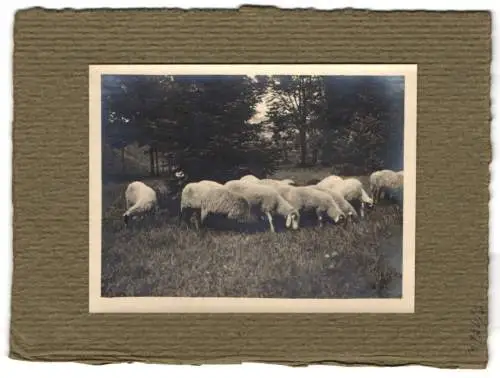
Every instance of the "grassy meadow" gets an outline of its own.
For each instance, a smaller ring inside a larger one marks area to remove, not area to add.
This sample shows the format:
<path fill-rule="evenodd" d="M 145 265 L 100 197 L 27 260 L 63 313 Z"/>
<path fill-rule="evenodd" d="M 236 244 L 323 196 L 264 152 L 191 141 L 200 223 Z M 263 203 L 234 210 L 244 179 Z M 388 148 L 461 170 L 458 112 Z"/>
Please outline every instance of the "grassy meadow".
<path fill-rule="evenodd" d="M 158 215 L 152 222 L 125 228 L 120 217 L 125 210 L 124 193 L 127 183 L 105 183 L 103 188 L 102 255 L 102 295 L 107 297 L 126 296 L 152 296 L 298 298 L 346 298 L 401 297 L 402 229 L 402 209 L 394 204 L 381 204 L 368 211 L 365 219 L 343 226 L 307 227 L 294 231 L 279 232 L 275 234 L 266 231 L 249 233 L 227 230 L 207 229 L 200 232 L 178 225 L 176 215 L 165 213 Z M 274 178 L 292 178 L 300 185 L 312 179 L 320 179 L 330 174 L 331 170 L 326 168 L 285 168 L 276 173 Z M 360 177 L 368 192 L 367 177 Z"/>

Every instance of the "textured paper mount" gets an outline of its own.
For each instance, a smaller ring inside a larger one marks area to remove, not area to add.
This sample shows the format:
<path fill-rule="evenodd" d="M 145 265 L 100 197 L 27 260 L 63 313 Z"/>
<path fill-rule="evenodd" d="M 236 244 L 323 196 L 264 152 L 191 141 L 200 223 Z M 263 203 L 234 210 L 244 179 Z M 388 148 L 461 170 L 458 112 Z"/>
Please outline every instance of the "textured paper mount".
<path fill-rule="evenodd" d="M 90 65 L 89 70 L 89 158 L 90 162 L 89 189 L 90 196 L 89 231 L 89 311 L 93 313 L 108 312 L 185 312 L 208 313 L 214 312 L 285 313 L 303 312 L 310 313 L 339 312 L 414 313 L 415 211 L 416 140 L 417 80 L 417 65 L 411 65 L 206 65 Z M 121 297 L 107 298 L 101 296 L 101 178 L 101 75 L 121 75 L 119 74 L 137 75 L 325 75 L 403 76 L 405 80 L 405 99 L 404 142 L 405 192 L 403 210 L 403 290 L 401 298 L 389 299 L 290 299 L 224 298 L 154 297 Z"/>
<path fill-rule="evenodd" d="M 232 10 L 50 10 L 34 8 L 15 13 L 13 78 L 14 98 L 13 137 L 13 276 L 11 302 L 10 358 L 34 361 L 75 361 L 96 364 L 133 361 L 190 364 L 215 363 L 268 362 L 300 366 L 308 363 L 397 365 L 412 364 L 452 368 L 484 368 L 488 360 L 488 221 L 490 141 L 491 14 L 483 11 L 457 12 L 337 10 L 326 11 L 246 7 Z M 235 314 L 181 313 L 89 313 L 89 285 L 94 285 L 89 270 L 89 228 L 97 223 L 87 218 L 89 198 L 89 144 L 89 65 L 221 64 L 385 64 L 418 65 L 415 188 L 415 300 L 413 313 L 245 313 Z"/>

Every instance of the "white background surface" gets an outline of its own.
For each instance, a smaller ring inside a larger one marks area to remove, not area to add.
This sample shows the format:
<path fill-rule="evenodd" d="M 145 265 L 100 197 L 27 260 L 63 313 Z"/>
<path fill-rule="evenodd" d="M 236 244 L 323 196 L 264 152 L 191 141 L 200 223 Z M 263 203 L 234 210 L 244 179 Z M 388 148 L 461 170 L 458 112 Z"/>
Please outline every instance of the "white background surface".
<path fill-rule="evenodd" d="M 102 366 L 90 366 L 72 363 L 39 363 L 15 361 L 7 359 L 10 303 L 10 287 L 12 263 L 12 228 L 11 176 L 12 78 L 12 30 L 15 10 L 35 6 L 51 8 L 97 8 L 101 7 L 124 8 L 132 7 L 233 8 L 244 4 L 263 5 L 273 5 L 286 8 L 308 8 L 335 9 L 349 7 L 354 8 L 375 9 L 484 10 L 493 10 L 493 45 L 494 55 L 498 50 L 499 42 L 495 40 L 499 24 L 497 11 L 500 7 L 498 1 L 449 1 L 423 0 L 390 1 L 386 0 L 359 1 L 305 0 L 251 0 L 241 2 L 228 0 L 176 0 L 172 1 L 146 0 L 81 0 L 43 0 L 37 1 L 18 0 L 12 3 L 5 1 L 0 6 L 1 49 L 2 53 L 0 91 L 1 95 L 0 152 L 1 195 L 0 202 L 0 236 L 1 240 L 0 281 L 0 376 L 5 377 L 23 374 L 39 377 L 100 377 L 119 376 L 123 378 L 139 376 L 202 375 L 207 378 L 216 377 L 239 377 L 272 376 L 282 373 L 290 377 L 305 377 L 313 375 L 318 378 L 352 374 L 371 378 L 408 376 L 417 376 L 424 374 L 429 377 L 460 375 L 468 377 L 483 376 L 497 376 L 500 371 L 500 337 L 499 312 L 498 263 L 500 252 L 499 240 L 500 228 L 500 192 L 499 184 L 500 164 L 497 151 L 500 137 L 500 131 L 497 120 L 493 119 L 492 129 L 493 161 L 491 165 L 490 236 L 490 314 L 489 347 L 490 359 L 487 371 L 461 370 L 447 370 L 415 366 L 388 368 L 362 367 L 357 368 L 316 366 L 297 368 L 260 364 L 185 366 L 135 364 L 117 364 Z M 498 103 L 498 58 L 495 54 L 493 61 L 492 113 L 495 118 Z"/>

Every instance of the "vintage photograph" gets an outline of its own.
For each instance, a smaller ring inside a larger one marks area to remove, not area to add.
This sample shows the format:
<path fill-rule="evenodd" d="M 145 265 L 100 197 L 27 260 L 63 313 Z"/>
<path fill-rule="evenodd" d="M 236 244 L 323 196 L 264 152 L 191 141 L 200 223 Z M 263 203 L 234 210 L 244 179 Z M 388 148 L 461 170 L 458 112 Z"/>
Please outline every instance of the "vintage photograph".
<path fill-rule="evenodd" d="M 220 303 L 230 306 L 230 312 L 263 310 L 265 305 L 277 307 L 269 312 L 320 311 L 342 311 L 343 302 L 358 301 L 346 310 L 357 312 L 413 312 L 414 277 L 416 78 L 416 65 L 267 65 L 111 66 L 90 66 L 90 290 L 90 299 L 98 313 L 99 300 L 118 311 L 138 311 L 143 299 L 152 311 L 153 299 L 168 299 L 162 310 L 210 311 Z"/>

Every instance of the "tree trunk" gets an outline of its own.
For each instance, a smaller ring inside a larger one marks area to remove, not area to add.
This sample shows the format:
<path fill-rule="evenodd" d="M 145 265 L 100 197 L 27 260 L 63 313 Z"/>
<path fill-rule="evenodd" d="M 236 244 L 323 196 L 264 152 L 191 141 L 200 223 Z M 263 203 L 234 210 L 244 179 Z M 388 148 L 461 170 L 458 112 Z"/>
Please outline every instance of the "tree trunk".
<path fill-rule="evenodd" d="M 159 149 L 155 148 L 155 158 L 156 172 L 156 176 L 160 176 L 160 170 L 158 154 L 158 150 Z"/>
<path fill-rule="evenodd" d="M 154 151 L 153 147 L 150 147 L 149 153 L 150 155 L 150 175 L 153 176 L 155 175 L 154 156 Z"/>
<path fill-rule="evenodd" d="M 286 143 L 287 142 L 283 143 L 283 149 L 282 147 L 283 154 L 283 158 L 285 163 L 288 163 L 289 162 L 288 151 L 288 147 Z"/>
<path fill-rule="evenodd" d="M 301 148 L 300 165 L 305 166 L 307 162 L 307 147 L 306 120 L 307 108 L 306 100 L 304 83 L 303 79 L 299 79 L 299 92 L 298 90 L 299 97 L 298 105 L 299 131 L 299 139 Z"/>
<path fill-rule="evenodd" d="M 301 151 L 300 152 L 300 165 L 305 166 L 307 161 L 307 141 L 306 134 L 305 125 L 300 126 L 299 135 L 299 139 Z"/>
<path fill-rule="evenodd" d="M 126 172 L 125 155 L 125 147 L 122 147 L 121 150 L 121 161 L 122 169 L 122 173 L 124 173 Z"/>
<path fill-rule="evenodd" d="M 311 163 L 314 165 L 316 165 L 318 161 L 318 148 L 313 148 L 312 151 L 312 159 Z"/>

